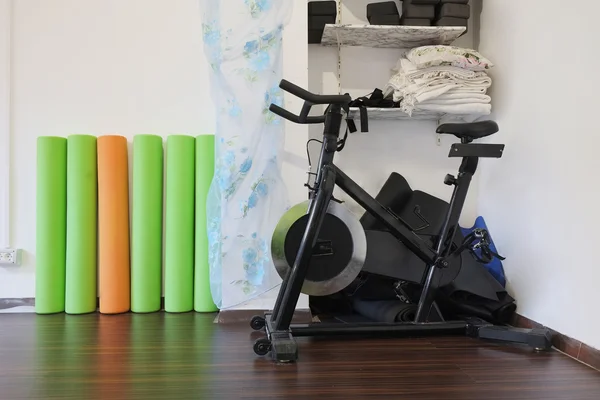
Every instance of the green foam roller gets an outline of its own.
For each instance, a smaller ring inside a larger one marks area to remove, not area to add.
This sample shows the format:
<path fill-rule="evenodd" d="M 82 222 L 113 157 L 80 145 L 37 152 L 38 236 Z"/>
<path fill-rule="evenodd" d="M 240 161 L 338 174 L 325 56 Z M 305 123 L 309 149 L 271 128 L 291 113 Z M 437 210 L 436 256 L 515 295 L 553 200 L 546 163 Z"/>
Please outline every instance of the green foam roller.
<path fill-rule="evenodd" d="M 208 256 L 207 215 L 206 205 L 208 192 L 214 175 L 214 135 L 202 135 L 196 137 L 196 143 L 195 198 L 195 259 L 194 282 L 194 310 L 197 312 L 216 312 L 217 308 L 211 295 Z"/>
<path fill-rule="evenodd" d="M 67 226 L 65 311 L 70 314 L 81 314 L 94 312 L 97 307 L 97 216 L 98 210 L 97 183 L 97 137 L 88 135 L 72 135 L 67 138 Z"/>
<path fill-rule="evenodd" d="M 187 312 L 194 309 L 194 223 L 195 195 L 194 191 L 195 181 L 195 137 L 180 135 L 172 135 L 167 138 L 166 173 L 165 193 L 166 195 L 165 236 L 165 312 Z"/>
<path fill-rule="evenodd" d="M 35 308 L 37 314 L 48 314 L 64 312 L 65 308 L 66 239 L 67 178 L 67 138 L 53 137 L 39 137 L 37 141 L 36 226 L 36 290 Z"/>
<path fill-rule="evenodd" d="M 133 142 L 133 187 L 131 269 L 131 311 L 138 313 L 159 312 L 161 305 L 162 277 L 163 184 L 163 138 L 155 135 L 135 135 Z"/>

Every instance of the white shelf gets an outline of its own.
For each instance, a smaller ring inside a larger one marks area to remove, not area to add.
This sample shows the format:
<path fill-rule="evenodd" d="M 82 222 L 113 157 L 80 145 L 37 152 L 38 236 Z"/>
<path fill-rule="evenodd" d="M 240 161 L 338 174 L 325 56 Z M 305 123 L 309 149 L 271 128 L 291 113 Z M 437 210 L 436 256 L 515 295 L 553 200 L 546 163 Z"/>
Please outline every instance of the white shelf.
<path fill-rule="evenodd" d="M 442 114 L 436 113 L 414 112 L 412 116 L 410 116 L 398 108 L 367 108 L 367 111 L 369 120 L 431 120 L 438 121 L 442 116 Z M 359 108 L 350 108 L 349 116 L 357 121 L 360 121 L 360 113 Z"/>
<path fill-rule="evenodd" d="M 421 111 L 416 111 L 410 116 L 398 108 L 367 108 L 367 111 L 369 120 L 394 120 L 417 121 L 415 120 L 424 121 L 439 121 L 443 119 L 448 119 L 448 122 L 464 122 L 460 120 L 463 118 L 473 119 L 474 115 L 467 115 L 451 114 L 431 112 Z M 360 113 L 359 108 L 351 107 L 348 116 L 358 122 L 360 121 Z"/>
<path fill-rule="evenodd" d="M 466 31 L 466 27 L 422 27 L 387 25 L 366 25 L 344 24 L 326 24 L 324 30 L 321 44 L 324 46 L 359 46 L 381 48 L 411 48 L 428 45 L 449 45 Z"/>

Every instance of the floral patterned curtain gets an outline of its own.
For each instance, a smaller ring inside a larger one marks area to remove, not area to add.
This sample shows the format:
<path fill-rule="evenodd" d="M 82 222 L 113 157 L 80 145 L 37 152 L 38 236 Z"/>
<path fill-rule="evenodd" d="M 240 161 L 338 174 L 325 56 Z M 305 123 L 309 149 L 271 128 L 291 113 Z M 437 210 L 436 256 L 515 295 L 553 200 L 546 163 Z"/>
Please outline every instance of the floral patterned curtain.
<path fill-rule="evenodd" d="M 267 110 L 271 103 L 282 104 L 283 95 L 278 86 L 282 76 L 282 31 L 291 15 L 293 0 L 200 0 L 203 19 L 203 32 L 205 52 L 211 66 L 211 95 L 217 111 L 217 124 L 215 140 L 215 176 L 209 192 L 207 210 L 211 291 L 216 305 L 221 309 L 231 308 L 254 298 L 277 286 L 281 281 L 274 268 L 270 255 L 271 235 L 279 219 L 287 208 L 286 190 L 280 174 L 284 137 L 283 121 Z"/>

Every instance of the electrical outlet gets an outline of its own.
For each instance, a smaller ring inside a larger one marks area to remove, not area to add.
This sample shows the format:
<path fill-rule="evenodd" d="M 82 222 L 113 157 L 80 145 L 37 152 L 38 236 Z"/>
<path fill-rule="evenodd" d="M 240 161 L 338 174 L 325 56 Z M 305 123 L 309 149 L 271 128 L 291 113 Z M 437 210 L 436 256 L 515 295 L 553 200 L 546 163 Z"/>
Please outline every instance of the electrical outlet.
<path fill-rule="evenodd" d="M 15 266 L 20 265 L 21 261 L 21 249 L 16 249 L 7 248 L 3 249 L 0 249 L 0 266 Z"/>

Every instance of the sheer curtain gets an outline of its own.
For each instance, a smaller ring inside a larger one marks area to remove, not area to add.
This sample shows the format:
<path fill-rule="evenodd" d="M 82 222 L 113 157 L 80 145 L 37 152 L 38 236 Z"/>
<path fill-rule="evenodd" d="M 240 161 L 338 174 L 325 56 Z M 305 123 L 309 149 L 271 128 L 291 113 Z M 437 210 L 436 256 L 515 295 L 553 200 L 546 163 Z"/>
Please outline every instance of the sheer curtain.
<path fill-rule="evenodd" d="M 209 192 L 207 211 L 211 291 L 216 305 L 221 309 L 227 309 L 250 300 L 275 287 L 281 282 L 274 268 L 270 254 L 271 235 L 278 220 L 288 207 L 286 191 L 281 175 L 281 156 L 284 144 L 284 122 L 268 110 L 270 103 L 283 104 L 283 95 L 278 86 L 282 76 L 282 32 L 292 14 L 293 0 L 201 0 L 205 53 L 211 66 L 211 95 L 217 112 L 215 142 L 215 176 Z"/>

